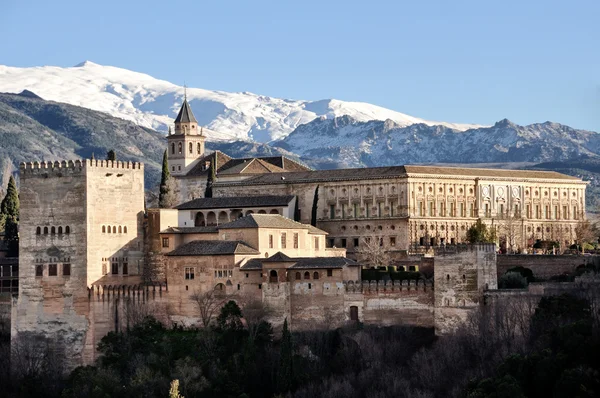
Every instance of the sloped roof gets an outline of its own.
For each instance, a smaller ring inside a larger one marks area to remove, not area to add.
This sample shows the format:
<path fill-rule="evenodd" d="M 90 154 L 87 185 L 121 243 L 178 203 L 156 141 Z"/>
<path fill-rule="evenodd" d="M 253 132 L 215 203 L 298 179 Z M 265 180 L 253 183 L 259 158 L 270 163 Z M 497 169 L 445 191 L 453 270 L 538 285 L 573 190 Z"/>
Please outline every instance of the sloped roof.
<path fill-rule="evenodd" d="M 175 207 L 175 209 L 183 210 L 192 209 L 209 209 L 232 208 L 260 207 L 287 206 L 296 197 L 292 195 L 286 195 L 282 196 L 276 195 L 268 195 L 266 196 L 255 196 L 233 197 L 224 197 L 198 198 L 182 204 Z"/>
<path fill-rule="evenodd" d="M 249 246 L 245 243 L 241 241 L 200 240 L 199 240 L 187 243 L 166 254 L 168 256 L 192 256 L 215 255 L 240 254 L 260 254 L 257 250 Z"/>
<path fill-rule="evenodd" d="M 374 179 L 428 175 L 438 175 L 479 178 L 500 178 L 545 179 L 579 181 L 579 178 L 552 171 L 493 169 L 449 167 L 433 166 L 415 166 L 407 165 L 401 166 L 323 170 L 263 174 L 243 181 L 243 185 L 255 185 L 289 183 L 311 183 L 323 181 L 340 181 Z M 238 182 L 217 182 L 222 185 L 241 184 Z"/>
<path fill-rule="evenodd" d="M 228 223 L 220 225 L 218 229 L 229 229 L 252 228 L 265 228 L 288 229 L 309 229 L 309 232 L 319 234 L 328 234 L 327 233 L 309 225 L 300 223 L 280 215 L 272 214 L 251 214 Z"/>
<path fill-rule="evenodd" d="M 184 99 L 180 110 L 175 120 L 175 123 L 198 123 L 187 101 L 187 99 Z"/>
<path fill-rule="evenodd" d="M 184 234 L 193 233 L 200 233 L 198 234 L 207 233 L 217 233 L 218 231 L 217 226 L 206 226 L 202 227 L 171 227 L 159 232 L 162 233 Z"/>
<path fill-rule="evenodd" d="M 294 260 L 288 256 L 281 252 L 277 252 L 276 254 L 270 257 L 263 260 L 261 261 L 264 262 L 292 262 L 296 261 Z"/>
<path fill-rule="evenodd" d="M 295 264 L 288 268 L 297 270 L 308 269 L 341 269 L 346 266 L 354 267 L 355 266 L 360 266 L 360 264 L 352 260 L 345 257 L 316 257 L 312 258 L 308 257 L 296 258 L 287 258 L 290 259 L 284 262 L 295 262 Z M 245 270 L 261 270 L 263 267 L 263 263 L 273 262 L 268 259 L 252 259 L 245 263 L 240 269 Z"/>

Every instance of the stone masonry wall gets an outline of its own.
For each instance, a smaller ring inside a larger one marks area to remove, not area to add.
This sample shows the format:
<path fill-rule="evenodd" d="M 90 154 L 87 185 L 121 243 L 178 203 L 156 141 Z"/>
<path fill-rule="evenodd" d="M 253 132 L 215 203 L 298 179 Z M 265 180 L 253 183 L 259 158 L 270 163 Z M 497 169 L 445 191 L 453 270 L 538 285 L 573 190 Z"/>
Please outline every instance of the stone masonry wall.
<path fill-rule="evenodd" d="M 578 266 L 589 264 L 600 265 L 600 256 L 594 256 L 562 255 L 559 256 L 549 255 L 499 255 L 497 258 L 497 273 L 498 279 L 507 272 L 507 270 L 514 267 L 521 266 L 532 270 L 536 278 L 544 279 L 548 279 L 553 276 L 573 272 Z"/>

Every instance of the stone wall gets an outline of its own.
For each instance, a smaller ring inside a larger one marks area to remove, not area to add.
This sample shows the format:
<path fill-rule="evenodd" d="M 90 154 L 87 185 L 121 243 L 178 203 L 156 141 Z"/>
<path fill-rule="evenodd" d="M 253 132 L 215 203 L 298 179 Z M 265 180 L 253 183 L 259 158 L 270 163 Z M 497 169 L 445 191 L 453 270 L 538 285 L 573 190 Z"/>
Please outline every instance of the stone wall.
<path fill-rule="evenodd" d="M 508 269 L 519 266 L 531 269 L 535 277 L 541 279 L 548 279 L 553 276 L 569 273 L 573 272 L 578 266 L 587 264 L 600 265 L 600 256 L 558 255 L 499 255 L 497 258 L 497 276 L 499 278 L 506 273 Z"/>

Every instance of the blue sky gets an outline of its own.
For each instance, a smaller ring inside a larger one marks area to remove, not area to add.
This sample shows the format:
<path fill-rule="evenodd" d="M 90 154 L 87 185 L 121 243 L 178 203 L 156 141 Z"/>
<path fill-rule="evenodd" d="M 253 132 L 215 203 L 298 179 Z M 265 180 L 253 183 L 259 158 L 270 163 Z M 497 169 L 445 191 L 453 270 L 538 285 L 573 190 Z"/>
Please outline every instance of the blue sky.
<path fill-rule="evenodd" d="M 130 69 L 189 86 L 228 91 L 249 91 L 275 97 L 313 100 L 327 98 L 369 102 L 425 119 L 486 124 L 505 118 L 524 124 L 549 120 L 600 132 L 600 1 L 592 0 L 414 1 L 302 1 L 164 1 L 0 0 L 0 64 L 13 66 L 74 65 L 85 60 Z"/>

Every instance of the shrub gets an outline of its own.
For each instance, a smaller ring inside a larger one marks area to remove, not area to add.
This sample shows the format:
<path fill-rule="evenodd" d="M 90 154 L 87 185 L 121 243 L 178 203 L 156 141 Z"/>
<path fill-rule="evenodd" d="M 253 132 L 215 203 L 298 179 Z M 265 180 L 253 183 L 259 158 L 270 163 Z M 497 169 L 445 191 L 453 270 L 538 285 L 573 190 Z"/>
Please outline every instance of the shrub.
<path fill-rule="evenodd" d="M 499 281 L 499 287 L 502 289 L 519 289 L 526 288 L 528 284 L 527 278 L 522 275 L 518 272 L 508 272 L 502 276 Z"/>
<path fill-rule="evenodd" d="M 514 267 L 507 270 L 507 274 L 509 272 L 516 272 L 520 274 L 527 279 L 527 282 L 530 283 L 535 281 L 535 278 L 532 270 L 521 266 L 516 266 L 518 267 Z"/>

